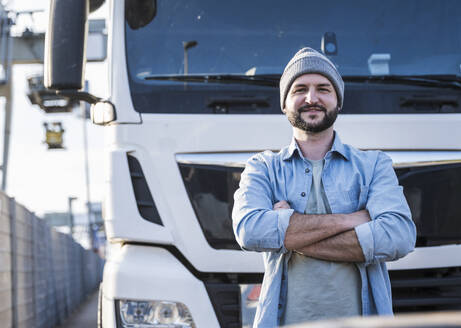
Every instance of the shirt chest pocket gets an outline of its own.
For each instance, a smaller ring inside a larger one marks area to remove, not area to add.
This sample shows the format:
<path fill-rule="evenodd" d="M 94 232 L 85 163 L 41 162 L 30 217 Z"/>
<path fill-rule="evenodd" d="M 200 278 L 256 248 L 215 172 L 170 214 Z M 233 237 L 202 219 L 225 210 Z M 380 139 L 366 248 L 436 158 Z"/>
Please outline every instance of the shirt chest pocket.
<path fill-rule="evenodd" d="M 351 213 L 360 210 L 364 209 L 366 205 L 368 197 L 368 186 L 361 185 L 359 188 L 353 188 L 344 190 L 340 188 L 336 190 L 333 194 L 332 204 L 330 204 L 334 213 Z"/>

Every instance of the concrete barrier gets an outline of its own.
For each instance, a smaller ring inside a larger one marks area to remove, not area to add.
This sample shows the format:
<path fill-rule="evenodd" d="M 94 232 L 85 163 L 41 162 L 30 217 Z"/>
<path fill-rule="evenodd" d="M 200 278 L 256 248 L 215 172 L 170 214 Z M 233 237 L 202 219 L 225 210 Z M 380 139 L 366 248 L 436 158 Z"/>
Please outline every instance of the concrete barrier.
<path fill-rule="evenodd" d="M 47 328 L 62 324 L 65 320 L 86 297 L 90 293 L 97 288 L 101 280 L 104 261 L 95 253 L 85 249 L 68 235 L 60 233 L 47 226 L 45 222 L 13 199 L 0 192 L 0 321 L 3 327 L 28 327 Z"/>

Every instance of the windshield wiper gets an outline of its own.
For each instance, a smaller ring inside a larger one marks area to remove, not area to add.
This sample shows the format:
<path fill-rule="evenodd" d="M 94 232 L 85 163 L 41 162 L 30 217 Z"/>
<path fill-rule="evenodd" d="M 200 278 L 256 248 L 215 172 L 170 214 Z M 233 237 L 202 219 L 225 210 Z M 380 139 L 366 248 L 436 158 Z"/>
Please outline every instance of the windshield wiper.
<path fill-rule="evenodd" d="M 461 89 L 461 76 L 456 75 L 451 75 L 382 75 L 360 76 L 343 76 L 343 80 L 346 82 L 362 82 L 383 83 L 387 83 L 391 84 L 395 83 L 431 87 L 448 88 Z"/>
<path fill-rule="evenodd" d="M 207 74 L 195 75 L 190 74 L 186 75 L 152 75 L 144 77 L 145 80 L 175 81 L 182 82 L 214 83 L 241 84 L 248 84 L 262 86 L 274 87 L 278 87 L 280 78 L 279 74 L 251 75 L 227 74 L 215 74 L 205 75 Z"/>
<path fill-rule="evenodd" d="M 272 87 L 279 87 L 280 74 L 249 75 L 229 74 L 201 74 L 195 75 L 189 74 L 187 75 L 152 75 L 144 77 L 145 80 L 173 81 L 182 82 L 215 83 L 240 84 L 247 84 Z M 369 82 L 373 83 L 402 84 L 422 86 L 433 87 L 461 89 L 461 76 L 455 75 L 356 75 L 344 75 L 342 79 L 346 82 Z"/>

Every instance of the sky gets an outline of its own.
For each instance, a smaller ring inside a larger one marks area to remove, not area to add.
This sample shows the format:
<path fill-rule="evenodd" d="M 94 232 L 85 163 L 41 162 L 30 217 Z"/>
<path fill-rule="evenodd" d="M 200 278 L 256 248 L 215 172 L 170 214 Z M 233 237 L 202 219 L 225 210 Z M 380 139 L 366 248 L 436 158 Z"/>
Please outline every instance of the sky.
<path fill-rule="evenodd" d="M 47 212 L 65 212 L 68 208 L 68 196 L 78 197 L 73 203 L 74 213 L 85 212 L 86 196 L 83 138 L 83 122 L 78 112 L 59 114 L 45 114 L 37 105 L 32 105 L 27 97 L 28 88 L 27 77 L 43 73 L 43 67 L 40 63 L 33 65 L 14 65 L 12 72 L 13 85 L 12 118 L 6 194 L 40 216 Z M 104 170 L 103 141 L 103 127 L 94 125 L 88 119 L 87 122 L 90 181 L 90 194 L 92 202 L 100 202 L 103 198 Z M 85 79 L 89 80 L 89 91 L 100 97 L 108 97 L 108 82 L 107 63 L 87 63 Z M 65 149 L 61 150 L 48 150 L 45 142 L 45 132 L 43 122 L 61 121 L 65 130 L 63 142 Z M 14 32 L 18 32 L 26 26 L 33 27 L 35 31 L 44 31 L 47 23 L 47 13 L 34 14 L 34 22 L 27 16 L 19 17 Z M 15 0 L 6 2 L 7 8 L 15 11 L 34 10 L 41 9 L 48 10 L 48 1 Z M 90 18 L 104 18 L 108 11 L 105 4 L 101 9 L 91 15 Z M 1 138 L 3 146 L 3 130 L 4 112 L 1 112 L 0 118 Z"/>

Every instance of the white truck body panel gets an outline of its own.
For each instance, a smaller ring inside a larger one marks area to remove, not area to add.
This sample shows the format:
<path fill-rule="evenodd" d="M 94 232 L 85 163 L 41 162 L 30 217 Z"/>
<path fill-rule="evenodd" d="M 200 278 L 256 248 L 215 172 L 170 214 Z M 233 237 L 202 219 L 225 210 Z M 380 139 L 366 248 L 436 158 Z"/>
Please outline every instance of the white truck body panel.
<path fill-rule="evenodd" d="M 187 306 L 197 327 L 219 327 L 218 323 L 208 296 L 204 284 L 190 273 L 180 262 L 165 249 L 147 246 L 131 245 L 122 246 L 117 254 L 106 263 L 103 280 L 104 281 L 103 294 L 106 299 L 112 300 L 157 300 L 181 302 Z M 109 307 L 108 312 L 112 312 L 113 307 Z M 114 313 L 109 317 L 116 317 Z M 108 324 L 107 327 L 115 327 Z"/>
<path fill-rule="evenodd" d="M 108 59 L 110 75 L 109 90 L 110 97 L 109 100 L 114 104 L 116 104 L 117 124 L 128 123 L 141 123 L 141 115 L 135 111 L 130 97 L 128 96 L 129 92 L 128 77 L 126 61 L 125 42 L 124 1 L 110 1 L 110 12 L 108 44 Z"/>
<path fill-rule="evenodd" d="M 206 273 L 262 273 L 264 269 L 261 253 L 213 249 L 206 239 L 197 219 L 179 170 L 178 163 L 213 165 L 242 168 L 246 160 L 254 153 L 268 149 L 276 151 L 290 143 L 292 133 L 291 127 L 284 115 L 156 114 L 140 114 L 134 109 L 129 88 L 125 47 L 124 1 L 110 1 L 111 18 L 109 28 L 110 101 L 115 105 L 117 121 L 104 128 L 107 157 L 106 197 L 104 202 L 106 234 L 109 242 L 120 246 L 115 248 L 105 267 L 103 283 L 103 327 L 115 327 L 115 300 L 123 299 L 138 300 L 166 300 L 182 302 L 188 307 L 197 327 L 219 327 L 218 322 L 203 282 L 196 278 L 181 262 L 161 246 L 173 244 L 196 270 Z M 343 142 L 361 149 L 382 149 L 392 158 L 396 167 L 427 165 L 433 163 L 461 162 L 461 114 L 445 114 L 408 115 L 404 114 L 392 115 L 339 115 L 335 126 Z M 418 269 L 461 266 L 461 245 L 440 246 L 419 248 L 405 258 L 387 264 L 390 270 Z M 127 154 L 134 156 L 139 162 L 164 226 L 147 221 L 141 217 L 137 208 L 127 160 Z"/>

